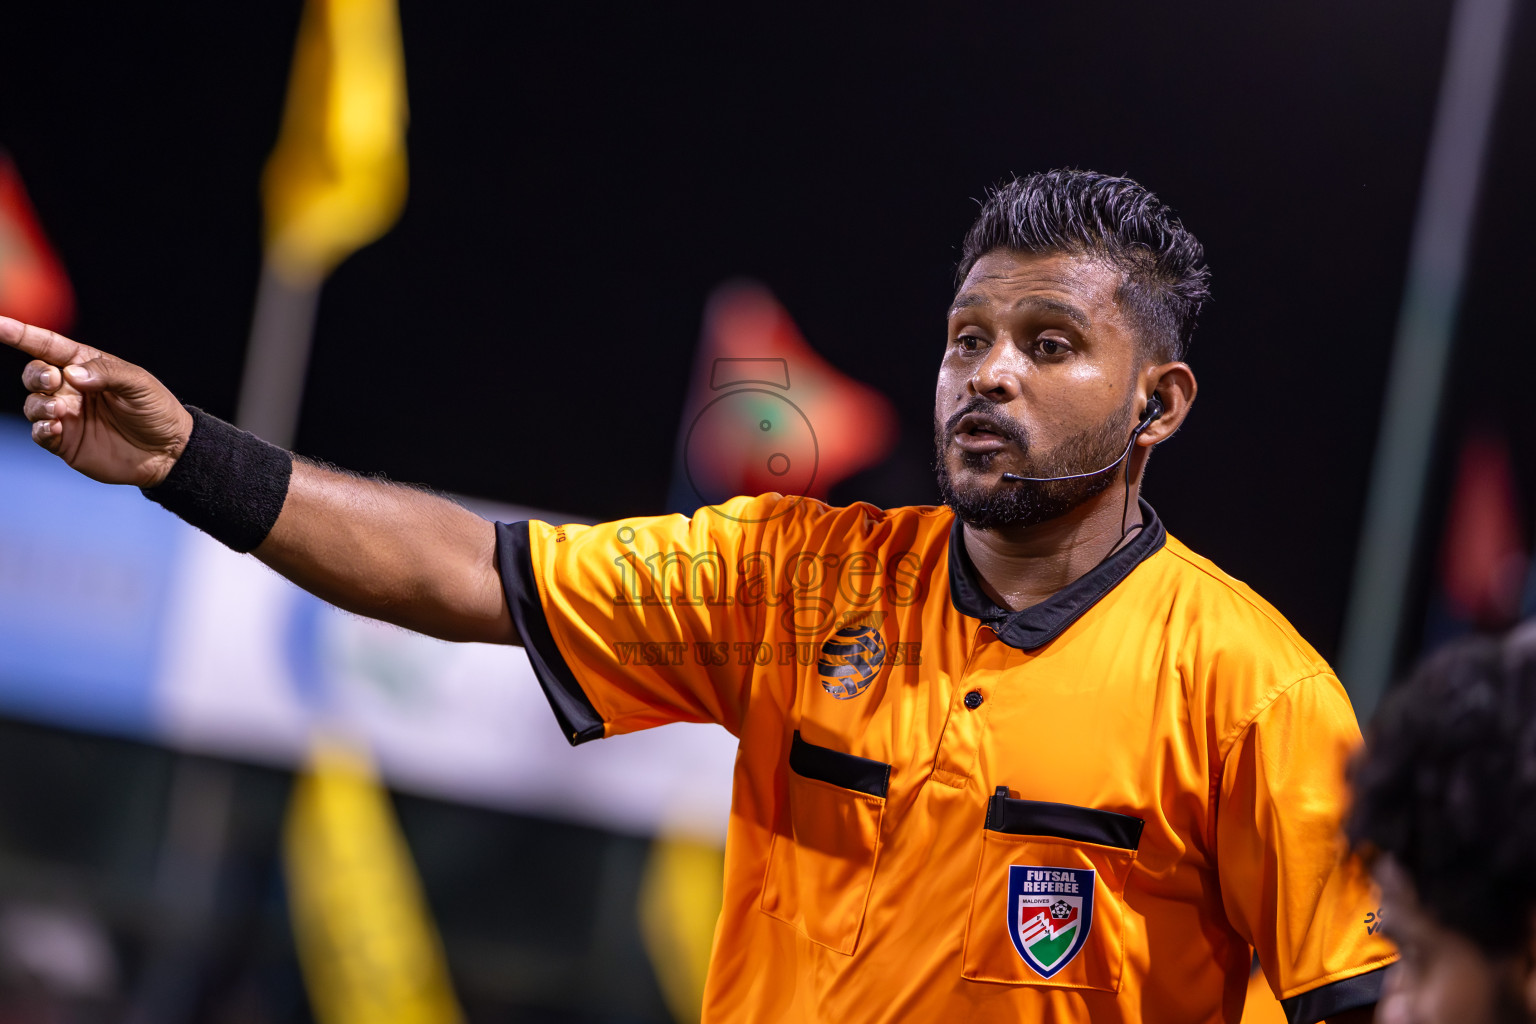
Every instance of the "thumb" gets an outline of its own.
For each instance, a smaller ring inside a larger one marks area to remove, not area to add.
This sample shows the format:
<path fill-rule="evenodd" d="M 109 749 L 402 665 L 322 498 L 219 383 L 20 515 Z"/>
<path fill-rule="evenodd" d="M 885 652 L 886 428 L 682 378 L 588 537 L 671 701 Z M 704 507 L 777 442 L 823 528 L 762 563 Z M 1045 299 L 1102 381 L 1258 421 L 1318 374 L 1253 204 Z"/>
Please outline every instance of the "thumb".
<path fill-rule="evenodd" d="M 66 366 L 62 371 L 66 381 L 80 392 L 116 391 L 130 394 L 141 387 L 142 382 L 137 380 L 133 372 L 136 368 L 109 355 L 104 354 L 85 362 Z"/>

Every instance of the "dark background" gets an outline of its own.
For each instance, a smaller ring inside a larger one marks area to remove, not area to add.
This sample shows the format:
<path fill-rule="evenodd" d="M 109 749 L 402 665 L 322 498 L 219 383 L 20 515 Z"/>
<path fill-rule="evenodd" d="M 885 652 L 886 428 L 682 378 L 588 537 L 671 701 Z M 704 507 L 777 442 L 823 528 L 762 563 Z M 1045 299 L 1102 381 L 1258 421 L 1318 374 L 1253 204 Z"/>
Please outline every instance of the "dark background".
<path fill-rule="evenodd" d="M 903 441 L 891 461 L 837 488 L 833 498 L 895 504 L 932 501 L 929 416 L 958 244 L 985 187 L 1012 173 L 1069 165 L 1134 176 L 1170 202 L 1207 247 L 1215 291 L 1190 353 L 1201 396 L 1186 430 L 1157 454 L 1146 493 L 1174 533 L 1269 598 L 1326 657 L 1335 658 L 1445 44 L 1448 0 L 1267 5 L 995 4 L 788 6 L 459 5 L 402 0 L 410 105 L 411 198 L 396 229 L 343 264 L 324 290 L 297 449 L 342 465 L 488 498 L 602 518 L 660 511 L 704 297 L 721 280 L 749 274 L 775 290 L 812 344 L 841 369 L 891 395 L 903 415 Z M 275 138 L 300 5 L 288 2 L 104 6 L 59 1 L 7 11 L 0 128 L 79 293 L 77 337 L 150 367 L 186 401 L 232 416 L 260 261 L 258 175 Z M 1536 119 L 1536 20 L 1522 4 L 1497 120 L 1420 551 L 1406 652 L 1415 646 L 1454 447 L 1472 425 L 1505 430 L 1528 490 L 1535 451 L 1523 425 L 1535 357 L 1526 315 L 1536 233 L 1528 187 Z M 20 371 L 22 359 L 0 355 L 0 372 Z"/>
<path fill-rule="evenodd" d="M 954 3 L 932 7 L 605 9 L 584 5 L 450 5 L 406 1 L 402 8 L 411 108 L 411 195 L 401 224 L 342 266 L 325 289 L 298 448 L 340 464 L 486 497 L 604 518 L 660 510 L 704 295 L 726 277 L 754 275 L 776 290 L 811 342 L 838 366 L 896 399 L 906 427 L 898 456 L 835 495 L 889 504 L 932 501 L 928 418 L 958 243 L 985 187 L 1008 174 L 1068 164 L 1135 176 L 1172 203 L 1207 247 L 1216 289 L 1191 351 L 1202 395 L 1186 431 L 1156 458 L 1147 493 L 1174 532 L 1267 596 L 1329 657 L 1337 641 L 1449 18 L 1445 0 L 1280 6 Z M 34 5 L 11 18 L 0 142 L 11 149 L 80 293 L 77 336 L 149 366 L 187 400 L 232 416 L 259 264 L 258 173 L 275 137 L 300 5 Z M 1468 317 L 1483 337 L 1514 333 L 1531 226 L 1525 195 L 1533 82 L 1515 56 L 1493 158 Z M 1530 16 L 1519 22 L 1513 52 L 1531 52 Z"/>

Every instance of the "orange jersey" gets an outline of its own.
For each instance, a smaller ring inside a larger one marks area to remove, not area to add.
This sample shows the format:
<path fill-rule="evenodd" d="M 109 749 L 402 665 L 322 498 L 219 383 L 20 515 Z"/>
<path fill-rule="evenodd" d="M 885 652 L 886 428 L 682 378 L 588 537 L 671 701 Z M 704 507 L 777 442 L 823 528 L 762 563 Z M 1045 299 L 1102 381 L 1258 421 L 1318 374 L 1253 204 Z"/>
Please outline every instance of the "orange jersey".
<path fill-rule="evenodd" d="M 1084 1021 L 1238 1021 L 1254 951 L 1293 1021 L 1313 1021 L 1375 1000 L 1391 948 L 1374 927 L 1372 888 L 1338 833 L 1346 798 L 1343 767 L 1360 736 L 1348 699 L 1328 666 L 1268 603 L 1166 534 L 1148 505 L 1140 533 L 1097 567 L 1043 603 L 1011 614 L 986 597 L 949 509 L 844 507 L 770 494 L 681 515 L 586 526 L 500 525 L 499 561 L 514 619 L 559 721 L 573 743 L 676 721 L 718 722 L 739 738 L 722 907 L 705 995 L 706 1022 Z"/>

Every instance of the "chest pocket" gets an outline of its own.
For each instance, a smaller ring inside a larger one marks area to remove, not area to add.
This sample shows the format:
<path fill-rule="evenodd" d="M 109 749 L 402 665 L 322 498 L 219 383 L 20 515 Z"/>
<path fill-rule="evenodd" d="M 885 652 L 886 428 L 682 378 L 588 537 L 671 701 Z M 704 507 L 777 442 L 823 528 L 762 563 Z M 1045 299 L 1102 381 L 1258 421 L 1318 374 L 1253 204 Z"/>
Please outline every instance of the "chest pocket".
<path fill-rule="evenodd" d="M 761 911 L 792 926 L 813 941 L 844 954 L 853 954 L 862 926 L 880 846 L 880 835 L 891 765 L 808 743 L 795 731 L 789 761 L 788 792 L 790 833 L 777 832 L 773 837 L 760 905 Z"/>
<path fill-rule="evenodd" d="M 999 787 L 990 801 L 964 944 L 962 977 L 975 981 L 1118 992 L 1120 984 L 1124 946 L 1124 888 L 1139 845 L 1144 820 L 1118 813 L 1072 805 L 1008 798 L 1006 787 Z"/>

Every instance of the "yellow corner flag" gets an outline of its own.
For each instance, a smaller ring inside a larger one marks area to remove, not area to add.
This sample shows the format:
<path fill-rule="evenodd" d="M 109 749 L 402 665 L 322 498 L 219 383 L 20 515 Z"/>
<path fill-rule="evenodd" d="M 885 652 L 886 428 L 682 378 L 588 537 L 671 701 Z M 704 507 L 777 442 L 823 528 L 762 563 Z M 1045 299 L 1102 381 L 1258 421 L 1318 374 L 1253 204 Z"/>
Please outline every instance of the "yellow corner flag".
<path fill-rule="evenodd" d="M 279 138 L 264 170 L 265 253 L 237 411 L 238 424 L 281 446 L 291 448 L 296 434 L 320 289 L 325 277 L 352 253 L 382 236 L 397 220 L 405 202 L 407 183 L 405 136 L 407 112 L 403 47 L 396 0 L 305 0 Z"/>
<path fill-rule="evenodd" d="M 661 835 L 654 841 L 644 870 L 639 895 L 639 912 L 642 938 L 665 1002 L 678 1024 L 696 1024 L 700 1019 L 706 976 L 722 902 L 724 857 L 719 845 L 678 835 Z"/>
<path fill-rule="evenodd" d="M 284 855 L 295 941 L 314 1015 L 320 1024 L 460 1024 L 463 1018 L 453 993 L 441 947 L 418 883 L 410 856 L 385 793 L 374 777 L 368 759 L 353 749 L 323 741 L 315 745 L 310 770 L 296 781 L 285 826 Z"/>
<path fill-rule="evenodd" d="M 349 254 L 382 236 L 398 218 L 405 201 L 407 178 L 405 139 L 407 112 L 403 48 L 396 0 L 307 0 L 303 13 L 279 139 L 263 174 L 267 263 L 293 286 L 316 285 Z"/>

